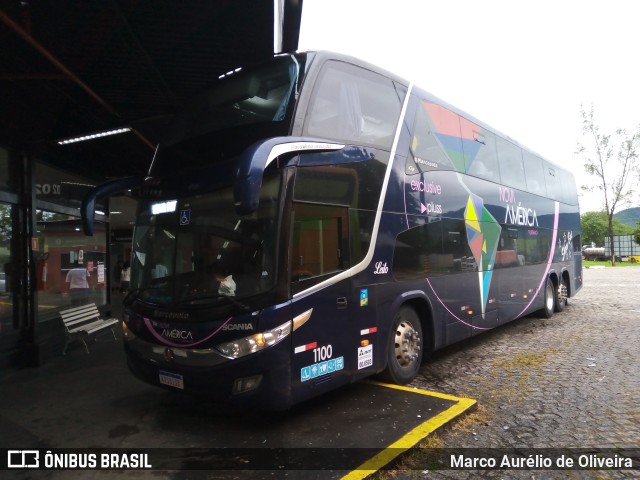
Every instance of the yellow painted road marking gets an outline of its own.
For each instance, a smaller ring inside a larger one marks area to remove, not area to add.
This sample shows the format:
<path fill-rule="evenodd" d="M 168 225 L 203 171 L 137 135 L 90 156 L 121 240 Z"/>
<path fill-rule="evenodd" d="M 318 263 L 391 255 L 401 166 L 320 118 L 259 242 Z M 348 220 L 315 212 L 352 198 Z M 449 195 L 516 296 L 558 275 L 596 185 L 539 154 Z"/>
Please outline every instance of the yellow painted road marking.
<path fill-rule="evenodd" d="M 430 396 L 452 401 L 456 403 L 444 411 L 427 420 L 411 430 L 399 439 L 343 477 L 342 480 L 357 480 L 362 479 L 378 471 L 402 453 L 410 449 L 435 430 L 446 424 L 476 404 L 476 400 L 468 398 L 461 398 L 436 392 L 427 391 L 396 385 L 372 381 L 366 381 L 367 383 L 423 395 Z"/>

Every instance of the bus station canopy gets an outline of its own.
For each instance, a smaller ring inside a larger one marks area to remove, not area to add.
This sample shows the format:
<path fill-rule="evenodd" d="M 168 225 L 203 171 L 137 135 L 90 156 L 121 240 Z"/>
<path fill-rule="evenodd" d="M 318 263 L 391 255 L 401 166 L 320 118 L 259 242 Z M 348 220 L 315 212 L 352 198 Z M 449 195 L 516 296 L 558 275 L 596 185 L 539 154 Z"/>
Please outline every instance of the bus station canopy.
<path fill-rule="evenodd" d="M 155 147 L 175 112 L 181 108 L 185 101 L 222 75 L 239 67 L 248 67 L 279 51 L 288 51 L 297 49 L 302 0 L 188 0 L 179 2 L 150 0 L 1 0 L 0 8 L 0 145 L 20 151 L 58 167 L 74 171 L 99 181 L 112 177 L 144 174 L 149 166 Z M 123 128 L 132 129 L 120 134 L 95 138 L 90 141 L 60 144 L 59 141 Z"/>

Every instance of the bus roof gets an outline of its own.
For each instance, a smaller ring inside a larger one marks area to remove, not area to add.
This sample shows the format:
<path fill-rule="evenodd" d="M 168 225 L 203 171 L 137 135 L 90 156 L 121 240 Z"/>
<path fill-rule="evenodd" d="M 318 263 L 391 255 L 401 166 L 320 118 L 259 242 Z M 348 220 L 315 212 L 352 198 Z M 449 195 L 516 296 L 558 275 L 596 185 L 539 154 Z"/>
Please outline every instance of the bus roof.
<path fill-rule="evenodd" d="M 557 162 L 552 161 L 530 148 L 526 146 L 499 130 L 493 127 L 446 101 L 429 92 L 415 83 L 413 89 L 413 93 L 417 93 L 419 97 L 437 104 L 457 114 L 500 137 L 505 139 L 516 145 L 526 151 L 543 159 L 549 163 L 571 174 L 572 173 Z M 398 83 L 408 86 L 411 82 L 405 78 L 376 65 L 349 55 L 326 50 L 316 50 L 312 51 L 299 52 L 299 54 L 314 55 L 313 61 L 323 62 L 329 60 L 336 60 L 352 64 L 383 75 Z"/>

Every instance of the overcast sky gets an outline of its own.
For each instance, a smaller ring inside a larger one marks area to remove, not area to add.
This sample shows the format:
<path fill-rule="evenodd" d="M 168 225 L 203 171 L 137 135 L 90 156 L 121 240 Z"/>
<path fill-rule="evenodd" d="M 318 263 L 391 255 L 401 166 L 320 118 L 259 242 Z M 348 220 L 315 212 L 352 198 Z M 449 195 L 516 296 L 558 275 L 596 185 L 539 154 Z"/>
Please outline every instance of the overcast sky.
<path fill-rule="evenodd" d="M 325 49 L 353 55 L 394 72 L 504 133 L 554 162 L 569 167 L 576 176 L 578 186 L 593 180 L 584 173 L 583 161 L 573 154 L 581 137 L 580 107 L 594 105 L 597 122 L 604 132 L 612 132 L 621 127 L 633 132 L 640 123 L 640 1 L 632 0 L 446 0 L 304 0 L 299 45 L 300 50 Z M 602 206 L 591 197 L 581 196 L 581 210 L 597 210 Z"/>

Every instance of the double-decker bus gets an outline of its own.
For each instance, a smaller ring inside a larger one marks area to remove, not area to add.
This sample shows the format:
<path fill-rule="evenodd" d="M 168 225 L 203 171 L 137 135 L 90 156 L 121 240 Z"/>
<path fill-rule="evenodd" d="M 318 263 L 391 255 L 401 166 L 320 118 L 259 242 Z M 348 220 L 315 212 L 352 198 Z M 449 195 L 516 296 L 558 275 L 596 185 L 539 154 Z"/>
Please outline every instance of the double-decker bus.
<path fill-rule="evenodd" d="M 577 194 L 572 174 L 405 80 L 357 59 L 325 51 L 278 55 L 262 66 L 228 73 L 188 106 L 155 154 L 146 178 L 114 181 L 96 188 L 83 207 L 86 229 L 90 232 L 95 198 L 127 187 L 139 203 L 132 250 L 131 289 L 124 302 L 124 345 L 129 368 L 139 379 L 166 388 L 203 395 L 232 404 L 279 410 L 375 373 L 401 385 L 412 381 L 427 353 L 539 310 L 546 318 L 561 310 L 582 285 L 580 225 Z"/>

